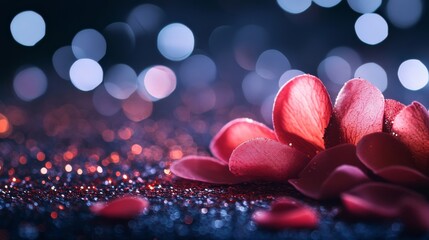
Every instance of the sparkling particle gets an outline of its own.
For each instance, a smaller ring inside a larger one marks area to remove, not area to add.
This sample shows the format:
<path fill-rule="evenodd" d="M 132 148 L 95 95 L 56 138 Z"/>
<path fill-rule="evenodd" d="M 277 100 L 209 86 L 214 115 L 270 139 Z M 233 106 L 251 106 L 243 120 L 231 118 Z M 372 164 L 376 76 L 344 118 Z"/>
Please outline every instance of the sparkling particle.
<path fill-rule="evenodd" d="M 183 24 L 179 23 L 173 23 L 166 26 L 159 32 L 157 42 L 158 49 L 163 56 L 168 59 L 174 61 L 180 61 L 185 59 L 190 56 L 194 48 L 194 36 L 192 32 L 188 27 Z"/>
<path fill-rule="evenodd" d="M 40 169 L 41 174 L 45 175 L 46 173 L 47 175 L 47 168 L 43 167 Z"/>
<path fill-rule="evenodd" d="M 15 16 L 12 21 L 10 25 L 10 30 L 12 35 L 15 40 L 22 45 L 27 46 L 33 46 L 41 40 L 45 36 L 46 30 L 46 25 L 44 20 L 41 15 L 33 11 L 23 11 Z"/>
<path fill-rule="evenodd" d="M 388 25 L 384 18 L 378 14 L 372 13 L 368 13 L 363 15 L 358 18 L 355 24 L 355 31 L 359 39 L 363 42 L 370 45 L 374 45 L 378 44 L 387 38 L 388 34 Z"/>
<path fill-rule="evenodd" d="M 401 83 L 405 88 L 409 90 L 416 91 L 421 89 L 427 85 L 429 80 L 429 75 L 427 67 L 418 59 L 410 59 L 403 62 L 399 67 L 398 72 L 398 76 Z"/>

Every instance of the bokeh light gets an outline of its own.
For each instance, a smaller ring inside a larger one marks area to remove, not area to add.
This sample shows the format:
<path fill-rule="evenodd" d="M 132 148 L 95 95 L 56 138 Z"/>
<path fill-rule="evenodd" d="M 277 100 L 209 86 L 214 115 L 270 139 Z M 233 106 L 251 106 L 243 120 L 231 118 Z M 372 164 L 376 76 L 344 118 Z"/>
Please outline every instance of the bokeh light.
<path fill-rule="evenodd" d="M 248 102 L 256 105 L 260 105 L 265 99 L 268 96 L 275 93 L 278 89 L 278 85 L 277 81 L 273 81 L 263 78 L 255 72 L 251 72 L 244 77 L 242 84 L 242 89 L 245 97 Z"/>
<path fill-rule="evenodd" d="M 106 53 L 106 41 L 103 35 L 97 31 L 93 29 L 84 29 L 77 33 L 74 37 L 72 41 L 72 49 L 74 54 L 76 58 L 80 59 L 81 58 L 89 58 L 98 61 L 103 58 Z"/>
<path fill-rule="evenodd" d="M 129 98 L 125 99 L 122 103 L 122 108 L 123 112 L 128 119 L 135 122 L 139 122 L 151 116 L 153 109 L 153 103 L 143 98 L 137 94 L 132 94 Z"/>
<path fill-rule="evenodd" d="M 127 99 L 137 88 L 137 75 L 135 71 L 129 66 L 125 64 L 116 64 L 109 68 L 109 69 L 106 73 L 104 85 L 108 93 L 112 96 L 118 99 Z"/>
<path fill-rule="evenodd" d="M 290 63 L 286 56 L 278 50 L 271 49 L 263 52 L 259 57 L 256 63 L 255 71 L 262 77 L 268 79 L 274 80 L 278 80 L 283 73 L 290 68 Z"/>
<path fill-rule="evenodd" d="M 78 89 L 82 91 L 90 91 L 94 89 L 102 83 L 103 77 L 103 71 L 100 65 L 96 61 L 86 58 L 82 58 L 84 59 L 79 59 L 71 66 L 70 71 L 70 78 L 73 85 Z"/>
<path fill-rule="evenodd" d="M 266 124 L 271 125 L 272 125 L 272 121 L 273 107 L 274 102 L 276 95 L 277 94 L 272 94 L 265 98 L 260 108 L 260 112 Z"/>
<path fill-rule="evenodd" d="M 15 77 L 13 81 L 13 87 L 16 94 L 19 98 L 25 101 L 31 101 L 39 97 L 45 93 L 48 85 L 47 78 L 44 72 L 40 68 L 36 67 L 28 67 L 18 72 Z"/>
<path fill-rule="evenodd" d="M 429 75 L 427 67 L 418 59 L 410 59 L 401 63 L 398 70 L 398 76 L 401 83 L 406 89 L 416 91 L 421 89 L 427 85 L 429 80 Z"/>
<path fill-rule="evenodd" d="M 180 82 L 184 85 L 188 87 L 199 87 L 208 85 L 210 82 L 214 81 L 216 77 L 217 71 L 216 65 L 212 59 L 205 55 L 199 54 L 190 57 L 183 61 L 181 65 L 179 70 Z"/>
<path fill-rule="evenodd" d="M 139 86 L 138 91 L 141 96 L 146 96 L 146 93 L 150 95 L 151 99 L 154 98 L 154 100 L 162 99 L 168 96 L 175 90 L 176 86 L 176 76 L 174 72 L 169 68 L 161 65 L 156 65 L 158 66 L 153 66 L 139 74 L 138 79 Z"/>
<path fill-rule="evenodd" d="M 103 87 L 99 87 L 97 88 L 96 88 L 92 97 L 92 100 L 94 107 L 101 115 L 106 116 L 112 116 L 118 112 L 121 108 L 121 101 L 117 99 L 112 97 L 111 95 L 107 93 L 106 89 Z"/>
<path fill-rule="evenodd" d="M 16 42 L 22 45 L 27 46 L 34 46 L 38 42 L 45 36 L 46 30 L 46 25 L 44 20 L 41 15 L 33 11 L 23 11 L 15 16 L 11 22 L 10 26 L 10 30 L 12 35 Z"/>
<path fill-rule="evenodd" d="M 359 13 L 369 13 L 373 12 L 379 8 L 382 2 L 382 0 L 347 0 L 348 3 L 351 8 L 355 11 Z"/>
<path fill-rule="evenodd" d="M 373 13 L 364 14 L 358 18 L 355 24 L 355 31 L 359 39 L 363 42 L 370 45 L 375 45 L 381 42 L 387 38 L 388 34 L 388 25 L 384 18 L 377 14 Z"/>
<path fill-rule="evenodd" d="M 191 112 L 197 114 L 201 114 L 209 111 L 213 109 L 216 105 L 217 99 L 216 94 L 213 88 L 207 87 L 204 87 L 200 88 L 191 88 L 185 91 L 182 95 L 182 100 L 183 102 Z"/>
<path fill-rule="evenodd" d="M 141 4 L 133 9 L 130 13 L 127 19 L 128 24 L 130 25 L 136 35 L 137 34 L 150 33 L 155 31 L 161 24 L 165 14 L 161 8 L 155 5 L 151 4 Z"/>
<path fill-rule="evenodd" d="M 371 62 L 370 63 L 366 63 L 357 68 L 354 75 L 355 78 L 362 78 L 369 81 L 374 85 L 381 91 L 384 92 L 387 88 L 388 84 L 388 80 L 386 71 L 379 65 L 375 63 Z"/>
<path fill-rule="evenodd" d="M 311 6 L 312 0 L 277 0 L 277 4 L 285 11 L 289 13 L 296 14 L 301 13 L 308 9 Z"/>
<path fill-rule="evenodd" d="M 191 30 L 186 26 L 180 23 L 173 23 L 166 26 L 160 31 L 158 35 L 157 42 L 158 49 L 163 56 L 168 59 L 174 61 L 179 61 L 183 60 L 189 56 L 192 52 L 194 48 L 194 42 L 195 44 L 194 36 Z"/>
<path fill-rule="evenodd" d="M 353 70 L 360 66 L 362 63 L 361 57 L 359 53 L 355 50 L 349 47 L 344 46 L 340 46 L 333 49 L 328 52 L 327 56 L 337 56 L 342 58 L 349 63 L 352 70 Z"/>
<path fill-rule="evenodd" d="M 408 1 L 400 0 L 388 0 L 386 8 L 388 18 L 393 25 L 400 28 L 408 28 L 415 25 L 420 19 L 422 15 L 423 11 L 423 4 L 421 0 L 406 0 Z"/>
<path fill-rule="evenodd" d="M 9 136 L 12 130 L 12 126 L 9 121 L 7 117 L 4 115 L 0 113 L 0 138 L 5 138 Z"/>
<path fill-rule="evenodd" d="M 236 34 L 234 41 L 234 53 L 236 61 L 242 69 L 250 70 L 254 70 L 257 59 L 262 51 L 266 48 L 268 41 L 269 36 L 265 29 L 260 26 L 254 25 L 247 25 L 239 29 L 239 30 Z"/>
<path fill-rule="evenodd" d="M 286 71 L 285 71 L 281 76 L 279 80 L 279 87 L 281 87 L 288 81 L 294 77 L 299 75 L 304 74 L 304 72 L 300 70 L 296 69 L 291 69 Z"/>
<path fill-rule="evenodd" d="M 340 0 L 313 0 L 313 2 L 322 7 L 329 8 L 333 7 L 340 3 L 342 1 Z"/>
<path fill-rule="evenodd" d="M 326 58 L 319 64 L 317 72 L 318 72 L 318 76 L 322 79 L 327 79 L 335 83 L 340 85 L 344 84 L 347 80 L 350 80 L 352 76 L 352 72 L 350 64 L 345 60 L 341 57 L 337 56 L 330 56 Z"/>
<path fill-rule="evenodd" d="M 136 44 L 136 38 L 134 33 L 130 26 L 126 23 L 122 22 L 115 22 L 108 25 L 104 30 L 104 34 L 107 42 L 107 46 L 109 47 L 108 54 L 110 57 L 121 58 L 126 58 L 130 54 L 132 54 Z"/>
<path fill-rule="evenodd" d="M 62 78 L 66 80 L 70 80 L 70 77 L 69 72 L 71 67 L 76 60 L 77 60 L 73 53 L 72 48 L 69 46 L 65 46 L 56 50 L 54 54 L 53 55 L 52 60 L 53 66 L 58 75 Z"/>

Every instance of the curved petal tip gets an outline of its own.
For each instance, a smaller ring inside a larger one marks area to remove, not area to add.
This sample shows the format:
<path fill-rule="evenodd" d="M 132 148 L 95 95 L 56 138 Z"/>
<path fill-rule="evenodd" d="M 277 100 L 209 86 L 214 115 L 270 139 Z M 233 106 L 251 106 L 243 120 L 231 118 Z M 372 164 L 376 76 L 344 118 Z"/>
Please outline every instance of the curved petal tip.
<path fill-rule="evenodd" d="M 145 199 L 140 197 L 132 196 L 124 196 L 119 198 L 112 200 L 108 202 L 99 202 L 95 203 L 90 207 L 90 211 L 95 215 L 107 218 L 118 219 L 130 219 L 134 218 L 138 216 L 146 210 L 149 206 L 149 202 Z"/>

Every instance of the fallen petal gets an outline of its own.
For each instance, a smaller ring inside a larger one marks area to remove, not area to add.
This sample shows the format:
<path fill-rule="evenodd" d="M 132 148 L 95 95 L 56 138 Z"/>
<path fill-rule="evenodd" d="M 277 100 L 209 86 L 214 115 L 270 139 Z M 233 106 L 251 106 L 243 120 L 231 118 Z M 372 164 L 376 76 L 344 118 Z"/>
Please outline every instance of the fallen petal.
<path fill-rule="evenodd" d="M 373 133 L 363 137 L 357 144 L 356 148 L 356 152 L 358 157 L 364 165 L 373 171 L 377 171 L 386 167 L 393 166 L 405 166 L 411 168 L 415 168 L 411 153 L 405 145 L 395 137 L 389 134 L 385 133 Z"/>
<path fill-rule="evenodd" d="M 236 148 L 231 155 L 229 165 L 230 171 L 236 175 L 250 177 L 267 181 L 283 181 L 297 176 L 300 171 L 306 166 L 309 160 L 306 156 L 299 151 L 286 145 L 270 139 L 264 138 L 257 138 L 243 143 Z"/>
<path fill-rule="evenodd" d="M 325 138 L 327 147 L 331 147 L 343 143 L 350 143 L 355 144 L 364 136 L 374 132 L 381 132 L 383 127 L 384 105 L 384 98 L 380 90 L 367 81 L 362 79 L 352 79 L 345 84 L 339 93 L 334 106 L 333 114 L 326 132 Z"/>
<path fill-rule="evenodd" d="M 357 187 L 341 195 L 343 204 L 347 211 L 356 216 L 361 217 L 395 218 L 400 216 L 402 209 L 402 200 L 408 198 L 412 198 L 424 201 L 424 197 L 417 193 L 402 187 L 388 184 L 371 182 L 357 186 Z"/>
<path fill-rule="evenodd" d="M 252 220 L 258 225 L 264 227 L 273 229 L 298 228 L 316 228 L 319 223 L 319 216 L 315 210 L 309 206 L 295 199 L 286 197 L 284 198 L 280 198 L 273 202 L 271 206 L 271 210 L 261 210 L 254 212 L 252 216 Z"/>
<path fill-rule="evenodd" d="M 417 170 L 404 166 L 391 166 L 379 170 L 374 173 L 386 180 L 396 184 L 413 188 L 425 188 L 429 187 L 429 177 L 425 175 Z"/>
<path fill-rule="evenodd" d="M 251 119 L 245 118 L 240 118 L 231 121 L 224 126 L 213 138 L 210 144 L 210 149 L 213 155 L 217 158 L 228 162 L 231 154 L 234 149 L 239 145 L 244 142 L 254 138 L 262 137 L 271 139 L 276 140 L 277 138 L 273 130 L 270 129 L 265 125 Z"/>
<path fill-rule="evenodd" d="M 90 211 L 94 214 L 98 216 L 115 219 L 130 219 L 134 218 L 138 216 L 146 210 L 149 206 L 149 202 L 145 199 L 140 197 L 134 196 L 124 196 L 119 198 L 118 198 L 108 202 L 99 202 L 95 203 L 90 207 Z"/>
<path fill-rule="evenodd" d="M 307 154 L 311 157 L 315 155 L 317 151 L 323 150 L 325 147 L 323 137 L 331 115 L 332 109 L 330 98 L 324 85 L 317 77 L 311 75 L 305 74 L 296 77 L 287 82 L 281 89 L 277 95 L 274 103 L 273 114 L 273 121 L 274 129 L 280 142 L 287 144 L 292 144 L 293 147 Z"/>
<path fill-rule="evenodd" d="M 171 172 L 175 175 L 181 178 L 191 180 L 209 183 L 220 184 L 235 184 L 243 182 L 248 181 L 248 179 L 241 177 L 236 176 L 229 171 L 228 166 L 224 161 L 211 157 L 199 156 L 195 156 L 191 155 L 183 158 L 179 160 L 173 162 L 170 167 Z"/>
<path fill-rule="evenodd" d="M 384 122 L 383 131 L 389 133 L 391 132 L 392 128 L 393 122 L 396 116 L 405 106 L 405 105 L 395 100 L 391 99 L 386 99 L 385 101 L 384 114 Z"/>
<path fill-rule="evenodd" d="M 417 102 L 413 102 L 412 104 L 406 107 L 398 113 L 393 123 L 392 130 L 405 145 L 409 148 L 415 159 L 415 163 L 418 170 L 424 172 L 425 174 L 429 174 L 429 114 L 425 107 L 421 104 Z"/>
<path fill-rule="evenodd" d="M 343 189 L 338 188 L 338 190 L 332 189 L 330 190 L 326 189 L 322 190 L 322 187 L 325 182 L 338 167 L 345 165 L 347 165 L 358 168 L 363 175 L 366 169 L 359 160 L 356 155 L 356 147 L 352 144 L 342 144 L 321 152 L 315 156 L 299 175 L 298 179 L 294 179 L 289 181 L 296 189 L 306 196 L 317 199 L 329 196 L 328 192 L 331 191 L 334 193 L 338 191 L 343 191 Z M 357 174 L 355 170 L 351 171 L 352 175 L 356 174 L 356 178 L 352 178 L 349 187 L 351 187 L 356 183 L 363 179 L 362 174 Z M 340 174 L 345 174 L 348 172 L 343 172 Z"/>

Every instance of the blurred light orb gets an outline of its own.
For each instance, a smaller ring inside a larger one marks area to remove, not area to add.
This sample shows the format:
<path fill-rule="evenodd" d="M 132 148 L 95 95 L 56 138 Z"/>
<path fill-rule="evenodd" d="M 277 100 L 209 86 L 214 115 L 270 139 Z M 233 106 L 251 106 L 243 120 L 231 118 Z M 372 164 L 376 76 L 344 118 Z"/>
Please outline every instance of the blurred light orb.
<path fill-rule="evenodd" d="M 137 94 L 132 94 L 129 98 L 125 99 L 122 103 L 122 108 L 123 112 L 128 119 L 135 122 L 139 122 L 151 116 L 153 109 L 153 103 L 143 98 Z"/>
<path fill-rule="evenodd" d="M 408 28 L 413 26 L 419 21 L 422 16 L 423 10 L 423 4 L 421 0 L 406 0 L 408 1 L 400 0 L 388 0 L 386 8 L 387 12 L 387 16 L 391 23 L 395 26 L 401 28 Z"/>
<path fill-rule="evenodd" d="M 151 4 L 141 4 L 133 9 L 130 13 L 127 19 L 127 22 L 131 27 L 135 34 L 142 34 L 148 32 L 148 33 L 153 32 L 158 29 L 163 19 L 165 14 L 161 8 L 155 5 Z"/>
<path fill-rule="evenodd" d="M 416 91 L 421 89 L 427 85 L 429 80 L 429 75 L 427 67 L 418 59 L 410 59 L 403 62 L 399 67 L 398 72 L 398 76 L 401 83 L 405 88 L 409 90 Z"/>
<path fill-rule="evenodd" d="M 96 88 L 92 97 L 92 100 L 94 107 L 101 115 L 106 116 L 112 116 L 118 112 L 121 108 L 121 101 L 109 95 L 104 87 L 99 87 L 97 88 Z"/>
<path fill-rule="evenodd" d="M 47 78 L 44 72 L 40 68 L 36 67 L 29 67 L 22 70 L 15 75 L 13 82 L 13 87 L 16 94 L 21 100 L 27 101 L 31 101 L 39 97 L 45 93 L 48 85 Z"/>
<path fill-rule="evenodd" d="M 287 82 L 294 77 L 298 76 L 299 75 L 304 74 L 304 72 L 300 70 L 296 69 L 290 69 L 282 74 L 279 80 L 279 87 L 281 87 Z"/>
<path fill-rule="evenodd" d="M 357 68 L 354 75 L 355 78 L 361 78 L 367 80 L 377 87 L 380 91 L 384 92 L 387 88 L 388 84 L 388 80 L 386 71 L 379 65 L 375 63 L 371 62 L 370 63 L 366 63 Z"/>
<path fill-rule="evenodd" d="M 359 39 L 363 42 L 370 45 L 375 45 L 381 42 L 387 38 L 388 34 L 388 25 L 384 18 L 377 14 L 373 13 L 367 13 L 359 17 L 355 23 L 355 31 Z"/>
<path fill-rule="evenodd" d="M 342 58 L 347 61 L 350 65 L 352 70 L 355 69 L 361 65 L 362 63 L 361 57 L 357 51 L 349 47 L 344 46 L 340 46 L 333 49 L 328 52 L 327 56 L 338 56 Z"/>
<path fill-rule="evenodd" d="M 259 57 L 256 63 L 255 71 L 262 77 L 268 79 L 274 80 L 278 80 L 283 73 L 291 67 L 289 61 L 285 55 L 279 51 L 274 49 L 270 49 L 263 52 Z"/>
<path fill-rule="evenodd" d="M 106 73 L 104 85 L 108 93 L 115 98 L 123 100 L 128 98 L 137 88 L 137 75 L 135 71 L 129 66 L 125 64 L 116 64 L 111 67 Z"/>
<path fill-rule="evenodd" d="M 248 102 L 255 105 L 261 105 L 265 99 L 265 98 L 274 93 L 278 90 L 277 82 L 272 81 L 261 77 L 255 72 L 251 72 L 245 76 L 242 83 L 242 89 L 245 97 Z"/>
<path fill-rule="evenodd" d="M 0 138 L 5 138 L 9 136 L 12 131 L 12 126 L 9 121 L 7 117 L 4 115 L 0 113 Z"/>
<path fill-rule="evenodd" d="M 105 38 L 109 47 L 108 56 L 116 58 L 121 57 L 126 57 L 130 54 L 132 54 L 136 44 L 136 40 L 134 32 L 128 24 L 123 22 L 115 22 L 108 25 L 104 30 Z"/>
<path fill-rule="evenodd" d="M 326 8 L 330 8 L 335 6 L 341 2 L 341 0 L 313 0 L 313 2 L 322 7 Z"/>
<path fill-rule="evenodd" d="M 185 86 L 190 87 L 198 87 L 205 86 L 214 81 L 217 74 L 217 70 L 216 65 L 212 59 L 205 55 L 198 54 L 190 57 L 185 60 L 181 65 L 179 71 L 180 80 Z"/>
<path fill-rule="evenodd" d="M 161 65 L 157 65 L 149 68 L 141 73 L 138 77 L 139 86 L 138 90 L 140 94 L 143 90 L 156 100 L 162 99 L 170 95 L 176 88 L 176 76 L 174 72 L 170 68 Z"/>
<path fill-rule="evenodd" d="M 277 0 L 277 4 L 285 11 L 294 14 L 298 14 L 303 12 L 309 8 L 311 6 L 312 0 Z"/>
<path fill-rule="evenodd" d="M 271 94 L 273 95 L 268 96 L 263 102 L 260 108 L 260 112 L 264 120 L 268 125 L 272 125 L 272 118 L 274 101 L 276 96 L 276 94 Z"/>
<path fill-rule="evenodd" d="M 69 46 L 65 46 L 56 50 L 54 54 L 53 55 L 52 60 L 53 66 L 58 75 L 62 78 L 66 80 L 70 80 L 70 78 L 69 71 L 73 63 L 77 60 L 74 55 L 71 47 Z"/>
<path fill-rule="evenodd" d="M 382 2 L 382 0 L 347 0 L 348 3 L 351 8 L 356 12 L 364 14 L 365 13 L 371 13 L 378 9 L 380 6 Z"/>
<path fill-rule="evenodd" d="M 96 61 L 86 58 L 76 60 L 70 68 L 70 78 L 73 85 L 78 89 L 82 91 L 90 91 L 94 89 L 102 83 L 103 77 L 103 71 L 100 65 Z"/>
<path fill-rule="evenodd" d="M 13 37 L 15 41 L 24 46 L 34 46 L 38 42 L 45 36 L 46 30 L 46 25 L 44 20 L 41 15 L 33 11 L 23 11 L 15 16 L 11 22 L 10 26 L 10 30 Z"/>
<path fill-rule="evenodd" d="M 352 75 L 352 71 L 349 63 L 341 57 L 337 56 L 330 56 L 326 58 L 319 64 L 318 69 L 318 76 L 323 79 L 326 78 L 331 81 L 337 84 L 341 85 L 345 83 L 346 81 L 350 80 Z"/>
<path fill-rule="evenodd" d="M 74 54 L 77 59 L 86 58 L 92 59 L 98 61 L 103 58 L 106 53 L 106 41 L 103 35 L 97 31 L 93 29 L 84 29 L 77 33 L 74 37 L 72 41 L 72 49 Z"/>
<path fill-rule="evenodd" d="M 256 25 L 247 25 L 239 29 L 235 36 L 234 41 L 234 55 L 235 59 L 239 66 L 246 70 L 253 71 L 255 67 L 257 59 L 266 47 L 268 42 L 269 36 L 267 32 L 263 27 Z"/>
<path fill-rule="evenodd" d="M 158 49 L 163 56 L 168 59 L 174 61 L 180 61 L 185 59 L 190 56 L 193 51 L 195 42 L 193 33 L 188 27 L 180 23 L 173 23 L 166 26 L 160 31 L 158 35 L 157 42 Z"/>
<path fill-rule="evenodd" d="M 216 93 L 213 88 L 207 87 L 203 87 L 198 89 L 194 88 L 188 89 L 182 94 L 182 100 L 183 102 L 191 112 L 197 114 L 201 114 L 205 112 L 207 112 L 215 108 L 217 100 L 216 95 Z"/>

